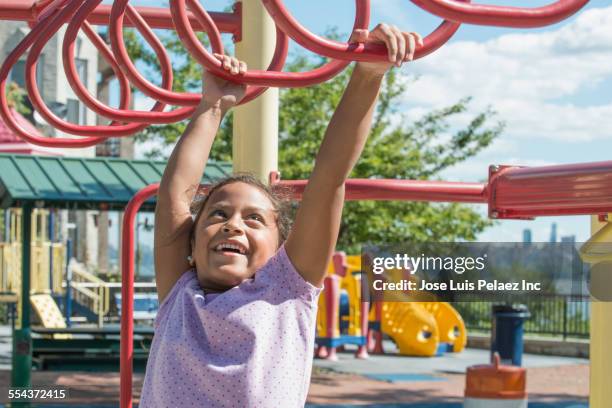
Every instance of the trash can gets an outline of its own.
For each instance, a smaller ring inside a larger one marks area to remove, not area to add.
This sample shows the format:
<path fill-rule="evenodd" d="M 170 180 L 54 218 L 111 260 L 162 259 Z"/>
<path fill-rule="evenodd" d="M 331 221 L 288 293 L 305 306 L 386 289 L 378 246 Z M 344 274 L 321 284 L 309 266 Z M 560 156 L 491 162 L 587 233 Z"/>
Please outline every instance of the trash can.
<path fill-rule="evenodd" d="M 530 314 L 526 305 L 494 305 L 492 308 L 492 326 L 491 355 L 493 359 L 493 353 L 498 352 L 501 358 L 502 364 L 511 364 L 519 367 L 522 365 L 523 343 L 523 327 L 525 319 L 529 318 Z"/>

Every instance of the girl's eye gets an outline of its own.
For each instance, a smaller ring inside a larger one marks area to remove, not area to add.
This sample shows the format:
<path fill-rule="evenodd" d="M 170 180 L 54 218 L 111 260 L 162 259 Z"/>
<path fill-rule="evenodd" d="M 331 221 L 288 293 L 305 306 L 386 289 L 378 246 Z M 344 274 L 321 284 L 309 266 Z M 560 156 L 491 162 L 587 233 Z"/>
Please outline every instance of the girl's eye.
<path fill-rule="evenodd" d="M 216 216 L 225 217 L 225 212 L 222 210 L 221 210 L 217 209 L 219 210 L 214 210 L 211 214 L 211 216 L 215 217 Z"/>
<path fill-rule="evenodd" d="M 247 218 L 258 221 L 263 223 L 264 221 L 263 217 L 261 215 L 257 214 L 252 214 Z"/>

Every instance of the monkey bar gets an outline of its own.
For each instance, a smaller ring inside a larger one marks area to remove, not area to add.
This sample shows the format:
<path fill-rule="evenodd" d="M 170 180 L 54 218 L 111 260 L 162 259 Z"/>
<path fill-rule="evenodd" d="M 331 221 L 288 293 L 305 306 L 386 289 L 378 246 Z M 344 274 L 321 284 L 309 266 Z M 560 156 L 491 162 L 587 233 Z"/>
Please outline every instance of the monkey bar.
<path fill-rule="evenodd" d="M 522 28 L 531 28 L 545 26 L 559 22 L 571 16 L 587 4 L 590 0 L 560 0 L 545 6 L 534 8 L 512 7 L 477 4 L 472 4 L 450 0 L 410 0 L 421 8 L 433 14 L 451 21 L 480 25 Z"/>
<path fill-rule="evenodd" d="M 208 13 L 197 0 L 171 0 L 169 9 L 154 7 L 135 7 L 128 4 L 128 0 L 115 0 L 112 5 L 101 5 L 102 0 L 3 0 L 0 4 L 0 19 L 27 21 L 32 29 L 7 58 L 0 69 L 0 114 L 11 129 L 23 139 L 33 144 L 50 147 L 88 147 L 104 141 L 109 137 L 120 137 L 133 135 L 149 125 L 176 122 L 190 117 L 201 98 L 201 93 L 176 92 L 172 90 L 173 73 L 170 59 L 161 43 L 152 30 L 156 28 L 175 29 L 184 45 L 193 57 L 210 71 L 224 78 L 248 84 L 247 94 L 241 103 L 250 101 L 265 91 L 266 87 L 300 87 L 313 85 L 327 80 L 336 75 L 352 61 L 372 61 L 387 59 L 387 53 L 383 46 L 344 43 L 321 38 L 308 31 L 288 12 L 281 0 L 261 0 L 276 25 L 276 49 L 267 70 L 250 70 L 239 76 L 228 75 L 222 68 L 221 63 L 211 53 L 224 53 L 220 36 L 223 32 L 233 34 L 235 40 L 240 40 L 242 33 L 242 4 L 237 2 L 232 13 Z M 446 19 L 434 31 L 424 38 L 424 44 L 416 49 L 415 58 L 420 58 L 438 49 L 452 37 L 462 23 L 519 27 L 539 27 L 557 22 L 572 15 L 586 4 L 589 0 L 560 0 L 540 8 L 525 8 L 472 4 L 467 0 L 412 0 L 418 7 Z M 84 126 L 70 123 L 56 116 L 45 104 L 40 94 L 35 76 L 37 61 L 45 44 L 64 24 L 68 25 L 62 48 L 63 65 L 70 86 L 91 110 L 113 121 L 110 125 Z M 74 45 L 80 29 L 89 38 L 112 68 L 120 84 L 120 108 L 111 108 L 90 95 L 78 76 L 74 56 Z M 7 106 L 6 82 L 11 69 L 26 52 L 26 81 L 28 95 L 34 107 L 50 125 L 77 138 L 55 138 L 41 137 L 30 133 L 16 122 Z M 141 75 L 127 54 L 122 31 L 126 25 L 137 28 L 154 50 L 160 62 L 162 78 L 161 87 L 153 84 Z M 288 36 L 311 51 L 334 59 L 322 66 L 309 72 L 281 72 L 287 54 Z M 131 98 L 131 84 L 156 101 L 150 111 L 137 111 L 129 109 Z M 353 29 L 367 29 L 369 24 L 370 0 L 355 0 L 355 17 Z M 110 49 L 92 27 L 93 24 L 109 26 Z M 205 48 L 195 34 L 199 31 L 206 32 L 210 41 L 212 52 Z M 166 110 L 167 105 L 178 106 L 175 110 Z"/>

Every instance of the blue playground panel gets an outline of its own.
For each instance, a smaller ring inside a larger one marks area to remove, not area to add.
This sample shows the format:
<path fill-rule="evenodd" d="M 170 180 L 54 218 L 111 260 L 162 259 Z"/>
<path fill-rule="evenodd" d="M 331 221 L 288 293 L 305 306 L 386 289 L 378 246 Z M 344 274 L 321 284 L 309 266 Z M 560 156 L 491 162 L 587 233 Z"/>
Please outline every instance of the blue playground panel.
<path fill-rule="evenodd" d="M 437 350 L 436 352 L 436 356 L 441 356 L 445 354 L 446 353 L 452 353 L 453 351 L 453 344 L 443 342 L 438 344 Z"/>
<path fill-rule="evenodd" d="M 340 337 L 334 338 L 318 337 L 315 339 L 315 343 L 320 346 L 333 347 L 337 347 L 348 344 L 357 345 L 362 345 L 366 344 L 366 336 L 357 336 L 341 335 Z"/>
<path fill-rule="evenodd" d="M 444 378 L 425 374 L 366 374 L 364 376 L 375 380 L 395 383 L 400 382 L 433 382 L 448 381 Z"/>

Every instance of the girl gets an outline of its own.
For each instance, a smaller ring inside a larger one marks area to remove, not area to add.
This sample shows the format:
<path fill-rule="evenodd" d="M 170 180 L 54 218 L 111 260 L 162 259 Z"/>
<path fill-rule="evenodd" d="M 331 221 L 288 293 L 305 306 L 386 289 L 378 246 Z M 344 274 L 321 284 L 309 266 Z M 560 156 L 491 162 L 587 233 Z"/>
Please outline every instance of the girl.
<path fill-rule="evenodd" d="M 290 232 L 282 200 L 267 186 L 248 175 L 233 176 L 214 185 L 199 206 L 193 218 L 190 211 L 214 137 L 223 117 L 244 95 L 245 87 L 204 73 L 205 93 L 190 123 L 174 149 L 162 178 L 157 199 L 155 230 L 155 270 L 160 307 L 155 324 L 155 336 L 148 361 L 140 407 L 302 407 L 305 402 L 310 380 L 318 294 L 336 242 L 344 199 L 344 183 L 362 151 L 371 123 L 374 107 L 384 74 L 391 67 L 412 59 L 417 43 L 422 44 L 419 34 L 400 32 L 396 27 L 380 24 L 372 31 L 356 30 L 351 37 L 352 42 L 381 42 L 388 48 L 388 62 L 357 64 L 342 99 L 329 124 L 293 226 Z M 247 66 L 234 58 L 217 55 L 226 70 L 239 77 Z"/>

